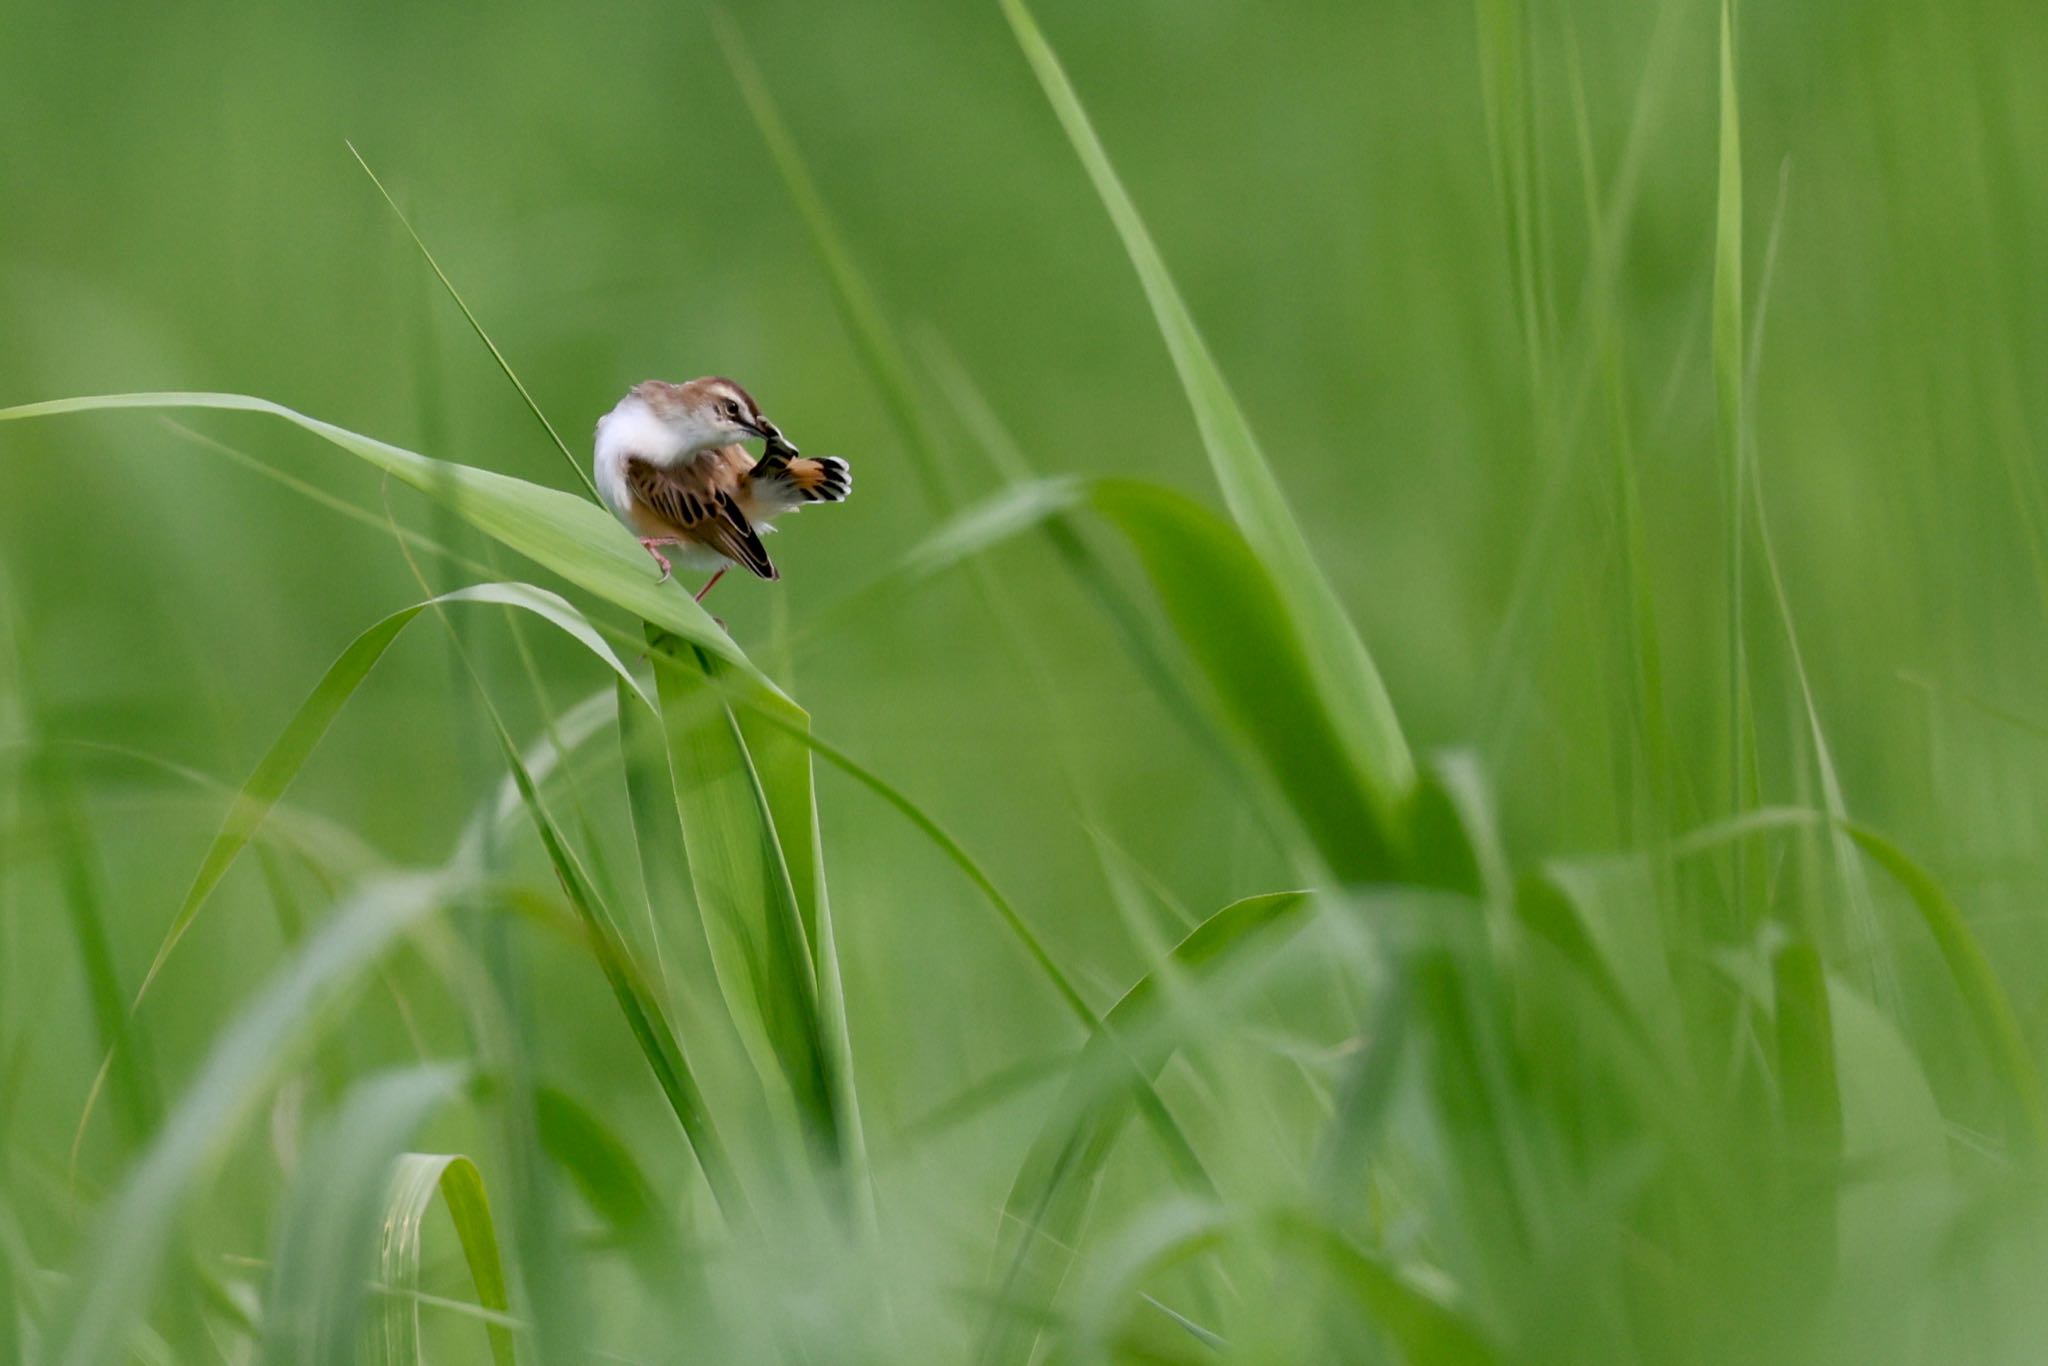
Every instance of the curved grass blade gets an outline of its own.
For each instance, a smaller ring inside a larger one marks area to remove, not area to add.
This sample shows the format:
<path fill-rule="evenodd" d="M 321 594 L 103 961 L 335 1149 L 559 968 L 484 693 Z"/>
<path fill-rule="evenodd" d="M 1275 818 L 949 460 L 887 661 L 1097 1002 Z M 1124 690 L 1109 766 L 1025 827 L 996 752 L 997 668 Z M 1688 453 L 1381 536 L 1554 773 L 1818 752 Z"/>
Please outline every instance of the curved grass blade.
<path fill-rule="evenodd" d="M 118 1355 L 145 1312 L 193 1189 L 252 1115 L 269 1084 L 289 1067 L 325 1013 L 394 942 L 460 890 L 464 884 L 440 874 L 380 879 L 364 887 L 333 911 L 222 1034 L 144 1153 L 104 1209 L 45 1344 L 45 1366 L 95 1366 Z"/>
<path fill-rule="evenodd" d="M 818 969 L 811 948 L 816 903 L 801 904 L 793 860 L 744 733 L 709 658 L 650 628 L 650 657 L 656 662 L 656 688 L 669 755 L 670 775 L 692 882 L 728 1002 L 750 1043 L 767 1047 L 768 1057 L 756 1057 L 766 1076 L 779 1075 L 793 1101 L 813 1157 L 834 1165 L 842 1159 L 842 1102 L 834 1047 L 823 1034 Z M 803 834 L 793 848 L 812 854 L 806 808 Z M 804 730 L 806 721 L 783 715 L 786 726 Z M 789 820 L 794 802 L 784 800 L 782 816 Z"/>
<path fill-rule="evenodd" d="M 1403 856 L 1395 845 L 1401 834 L 1381 815 L 1379 796 L 1360 767 L 1346 761 L 1341 722 L 1317 685 L 1311 647 L 1286 609 L 1279 584 L 1237 529 L 1181 495 L 1154 486 L 1122 480 L 1098 484 L 1093 505 L 1131 541 L 1183 645 L 1212 684 L 1230 724 L 1253 749 L 1327 867 L 1342 881 L 1356 883 L 1385 878 Z"/>
<path fill-rule="evenodd" d="M 835 747 L 804 730 L 797 731 L 771 711 L 757 712 L 757 718 L 787 729 L 806 746 L 877 795 L 935 844 L 974 884 L 1035 963 L 1070 1012 L 1091 1036 L 1100 1032 L 1103 1023 L 1018 910 L 959 842 L 900 790 Z M 1159 1138 L 1192 1183 L 1203 1189 L 1214 1188 L 1178 1123 L 1148 1082 L 1138 1103 Z"/>
<path fill-rule="evenodd" d="M 655 623 L 733 664 L 764 690 L 773 687 L 680 584 L 659 584 L 647 557 L 607 512 L 584 498 L 486 470 L 435 459 L 348 430 L 263 399 L 233 394 L 172 392 L 79 397 L 0 409 L 0 421 L 114 410 L 204 409 L 258 413 L 283 419 L 314 434 L 426 494 L 493 539 L 641 619 Z"/>
<path fill-rule="evenodd" d="M 381 1339 L 381 1360 L 388 1366 L 420 1366 L 419 1295 L 424 1218 L 436 1195 L 441 1197 L 457 1234 L 479 1306 L 500 1316 L 509 1315 L 510 1306 L 496 1232 L 481 1172 L 470 1158 L 457 1154 L 431 1154 L 411 1152 L 397 1158 L 384 1208 L 379 1250 L 380 1282 L 392 1294 L 385 1302 Z M 485 1319 L 483 1323 L 495 1366 L 515 1366 L 516 1356 L 511 1331 L 501 1319 Z"/>
<path fill-rule="evenodd" d="M 1150 1300 L 1140 1289 L 1148 1278 L 1219 1247 L 1233 1231 L 1229 1217 L 1216 1206 L 1183 1198 L 1171 1200 L 1147 1210 L 1109 1244 L 1098 1258 L 1098 1272 L 1089 1281 L 1051 1357 L 1057 1361 L 1090 1362 L 1119 1359 L 1110 1351 L 1131 1308 Z M 1168 1317 L 1211 1349 L 1225 1345 L 1218 1335 L 1169 1310 Z"/>
<path fill-rule="evenodd" d="M 641 1052 L 692 1147 L 720 1209 L 737 1225 L 750 1221 L 748 1203 L 687 1058 L 606 903 L 550 815 L 512 737 L 477 678 L 477 689 L 516 785 L 562 887 L 585 930 L 592 953 Z"/>
<path fill-rule="evenodd" d="M 337 1112 L 309 1144 L 294 1177 L 277 1233 L 265 1308 L 261 1360 L 268 1366 L 348 1366 L 360 1360 L 367 1278 L 387 1210 L 392 1164 L 432 1113 L 459 1090 L 468 1072 L 454 1064 L 427 1064 L 375 1075 L 353 1086 Z"/>
<path fill-rule="evenodd" d="M 1488 1366 L 1503 1359 L 1479 1325 L 1461 1311 L 1421 1289 L 1394 1268 L 1318 1220 L 1293 1215 L 1276 1221 L 1280 1231 L 1318 1258 L 1352 1294 L 1404 1359 L 1415 1366 Z"/>
<path fill-rule="evenodd" d="M 1849 837 L 1905 890 L 1936 943 L 2007 1092 L 2026 1152 L 2036 1159 L 2048 1156 L 2048 1093 L 2018 1017 L 1990 961 L 1960 910 L 1932 876 L 1886 837 L 1872 828 L 1851 822 L 1845 827 Z"/>
<path fill-rule="evenodd" d="M 1246 898 L 1220 909 L 1184 937 L 1161 966 L 1135 983 L 1106 1015 L 1075 1064 L 1066 1087 L 1019 1170 L 1006 1201 L 996 1257 L 1001 1279 L 994 1303 L 1049 1308 L 1071 1255 L 1072 1236 L 1085 1211 L 1088 1194 L 1139 1098 L 1157 1095 L 1151 1088 L 1177 1045 L 1160 1030 L 1157 1003 L 1163 974 L 1214 975 L 1227 961 L 1255 946 L 1274 943 L 1300 928 L 1312 903 L 1306 892 L 1292 891 Z M 1038 1332 L 1034 1324 L 1000 1312 L 986 1323 L 978 1359 L 990 1365 L 1029 1359 Z"/>
<path fill-rule="evenodd" d="M 377 622 L 356 637 L 327 671 L 267 750 L 233 802 L 136 993 L 134 1005 L 139 1005 L 168 959 L 212 893 L 295 778 L 346 702 L 404 629 L 429 607 L 462 603 L 498 604 L 532 612 L 562 629 L 610 667 L 650 707 L 653 701 L 578 611 L 555 594 L 521 583 L 474 585 L 404 608 Z"/>
<path fill-rule="evenodd" d="M 1309 649 L 1314 677 L 1340 727 L 1342 747 L 1370 794 L 1381 839 L 1389 839 L 1414 781 L 1414 764 L 1393 707 L 1367 649 L 1322 572 L 1249 425 L 1206 346 L 1136 208 L 1117 175 L 1061 65 L 1022 0 L 1000 0 L 1025 55 L 1116 228 L 1144 288 L 1187 395 L 1226 502 L 1246 538 L 1275 581 L 1290 618 Z"/>
<path fill-rule="evenodd" d="M 534 1092 L 537 1138 L 548 1155 L 567 1172 L 585 1201 L 608 1229 L 608 1237 L 632 1253 L 632 1268 L 653 1288 L 672 1294 L 686 1277 L 681 1233 L 674 1218 L 620 1137 L 595 1113 L 558 1088 L 540 1086 Z"/>

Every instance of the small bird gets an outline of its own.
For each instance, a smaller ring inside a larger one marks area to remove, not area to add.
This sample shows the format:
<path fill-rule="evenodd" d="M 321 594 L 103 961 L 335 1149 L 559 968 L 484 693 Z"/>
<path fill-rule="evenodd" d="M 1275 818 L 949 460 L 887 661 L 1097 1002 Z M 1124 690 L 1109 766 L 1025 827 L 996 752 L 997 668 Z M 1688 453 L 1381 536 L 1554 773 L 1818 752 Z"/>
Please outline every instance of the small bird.
<path fill-rule="evenodd" d="M 765 580 L 781 577 L 760 539 L 774 518 L 812 502 L 839 502 L 851 491 L 850 469 L 842 458 L 803 458 L 740 385 L 721 377 L 703 377 L 679 384 L 650 379 L 634 386 L 596 426 L 594 480 L 604 502 L 656 560 L 665 583 L 673 571 L 660 546 L 681 546 L 677 558 L 686 564 L 717 570 L 695 597 L 699 602 L 735 561 Z M 755 460 L 740 443 L 753 438 L 765 441 L 763 454 Z"/>

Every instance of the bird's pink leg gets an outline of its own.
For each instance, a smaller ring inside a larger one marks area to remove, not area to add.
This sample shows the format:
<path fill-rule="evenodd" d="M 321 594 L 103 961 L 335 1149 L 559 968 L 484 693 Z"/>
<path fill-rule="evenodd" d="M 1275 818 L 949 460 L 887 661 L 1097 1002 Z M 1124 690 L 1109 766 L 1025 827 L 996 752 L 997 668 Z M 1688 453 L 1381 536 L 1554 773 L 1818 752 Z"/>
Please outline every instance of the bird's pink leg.
<path fill-rule="evenodd" d="M 661 571 L 658 583 L 665 583 L 672 575 L 671 562 L 658 551 L 657 546 L 680 543 L 678 538 L 668 537 L 666 538 L 641 538 L 640 543 L 655 560 Z"/>
<path fill-rule="evenodd" d="M 695 601 L 701 603 L 703 599 L 724 574 L 729 566 L 721 566 L 706 583 L 703 588 L 695 594 Z"/>

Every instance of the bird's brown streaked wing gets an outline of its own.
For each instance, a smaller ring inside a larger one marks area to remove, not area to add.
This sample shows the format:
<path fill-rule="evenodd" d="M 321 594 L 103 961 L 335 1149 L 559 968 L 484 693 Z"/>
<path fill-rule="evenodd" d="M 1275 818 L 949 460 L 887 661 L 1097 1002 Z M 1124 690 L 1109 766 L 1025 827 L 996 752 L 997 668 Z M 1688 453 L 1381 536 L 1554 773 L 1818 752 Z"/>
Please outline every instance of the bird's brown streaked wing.
<path fill-rule="evenodd" d="M 776 579 L 780 576 L 757 532 L 717 475 L 723 464 L 692 465 L 670 470 L 642 461 L 629 459 L 625 469 L 628 486 L 635 497 L 686 538 L 700 542 L 740 564 L 763 579 Z"/>

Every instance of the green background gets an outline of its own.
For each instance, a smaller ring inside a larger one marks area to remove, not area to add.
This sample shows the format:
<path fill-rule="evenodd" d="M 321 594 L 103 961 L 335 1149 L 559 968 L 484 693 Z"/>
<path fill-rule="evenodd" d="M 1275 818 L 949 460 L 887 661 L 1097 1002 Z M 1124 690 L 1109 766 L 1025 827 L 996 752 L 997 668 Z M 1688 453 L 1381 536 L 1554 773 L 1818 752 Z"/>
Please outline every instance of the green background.
<path fill-rule="evenodd" d="M 971 850 L 1099 1008 L 1150 967 L 1159 946 L 1118 899 L 1205 915 L 1237 897 L 1298 884 L 1301 866 L 1135 670 L 1087 589 L 1035 538 L 992 550 L 993 598 L 960 569 L 914 585 L 884 576 L 953 509 L 999 489 L 989 417 L 1040 473 L 1137 476 L 1221 506 L 1194 418 L 1119 240 L 994 3 L 750 4 L 730 10 L 853 257 L 907 348 L 948 488 L 922 477 L 703 12 L 670 5 L 31 5 L 9 0 L 0 31 L 0 403 L 157 388 L 247 392 L 447 460 L 578 487 L 343 143 L 374 167 L 580 460 L 594 420 L 640 378 L 733 375 L 806 450 L 853 463 L 852 500 L 790 519 L 770 543 L 785 579 L 723 583 L 710 605 L 834 743 L 902 788 Z M 1562 5 L 1043 0 L 1036 9 L 1421 752 L 1467 749 L 1488 777 L 1517 867 L 1647 849 L 1730 814 L 1729 496 L 1713 386 L 1717 12 L 1696 0 Z M 2042 855 L 2048 599 L 2048 7 L 1805 0 L 1738 10 L 1746 329 L 1755 328 L 1752 464 L 1800 653 L 1794 661 L 1760 541 L 1749 544 L 1744 609 L 1761 805 L 1823 805 L 1817 719 L 1850 811 L 1916 853 L 1966 911 L 2032 1042 L 2048 1045 Z M 0 432 L 0 566 L 12 654 L 0 676 L 0 735 L 13 753 L 0 884 L 0 1172 L 16 1283 L 73 1271 L 100 1199 L 133 1160 L 101 1114 L 68 1158 L 100 1049 L 64 903 L 56 781 L 28 760 L 30 736 L 59 746 L 91 843 L 118 976 L 133 991 L 227 801 L 104 748 L 143 752 L 236 786 L 348 639 L 423 593 L 388 532 L 344 518 L 143 413 L 10 424 Z M 838 1271 L 906 1287 L 905 1360 L 968 1341 L 950 1285 L 979 1271 L 1047 1092 L 1027 1088 L 932 1142 L 913 1126 L 963 1089 L 1076 1045 L 1072 1023 L 955 870 L 880 801 L 826 768 L 820 815 L 888 1270 Z M 502 771 L 472 692 L 436 627 L 406 636 L 352 701 L 289 795 L 396 866 L 438 863 Z M 1804 852 L 1759 844 L 1769 904 L 1727 913 L 1728 885 L 1691 888 L 1641 912 L 1707 926 L 1692 965 L 1742 951 L 1765 921 L 1807 927 L 1911 1045 L 1966 1173 L 2002 1122 L 2000 1097 L 1933 940 L 1887 883 L 1859 932 L 1824 839 Z M 1235 1202 L 1311 1180 L 1320 1069 L 1360 1042 L 1336 997 L 1241 1004 L 1214 1044 L 1227 1061 L 1167 1073 Z M 536 1069 L 606 1118 L 659 1174 L 683 1152 L 596 972 L 528 937 Z M 244 861 L 170 962 L 138 1023 L 167 1096 L 284 953 L 255 861 Z M 256 1281 L 286 1182 L 276 1153 L 321 1107 L 306 1096 L 249 1124 L 191 1226 L 196 1253 Z M 549 579 L 303 433 L 257 419 L 191 415 L 190 424 L 267 464 L 539 583 Z M 408 956 L 329 1033 L 328 1080 L 462 1048 L 460 993 Z M 477 618 L 467 639 L 520 738 L 606 681 L 581 650 Z M 611 1253 L 581 1246 L 597 1347 L 664 1360 L 656 1315 Z M 630 831 L 604 756 L 580 764 L 592 848 L 631 885 Z M 1094 1229 L 1160 1197 L 1159 1156 L 1129 1138 Z M 1959 1329 L 1932 1281 L 1891 1306 L 2004 1353 L 1997 1314 Z M 1472 1214 L 1390 1238 L 1430 1262 L 1489 1230 Z M 875 1324 L 854 1293 L 820 1292 L 824 1320 Z M 2022 1282 L 2042 1248 L 2029 1232 L 1993 1258 Z M 1959 1176 L 1927 1220 L 1983 1197 Z M 470 1293 L 444 1240 L 440 1293 Z M 1102 566 L 1150 604 L 1125 555 Z M 1592 1352 L 1567 1322 L 1544 1350 Z M 298 879 L 309 919 L 334 892 Z M 436 588 L 475 577 L 428 558 Z M 454 1318 L 443 1352 L 480 1351 Z M 525 835 L 513 862 L 548 887 Z M 482 1142 L 456 1115 L 441 1147 Z"/>

